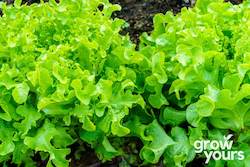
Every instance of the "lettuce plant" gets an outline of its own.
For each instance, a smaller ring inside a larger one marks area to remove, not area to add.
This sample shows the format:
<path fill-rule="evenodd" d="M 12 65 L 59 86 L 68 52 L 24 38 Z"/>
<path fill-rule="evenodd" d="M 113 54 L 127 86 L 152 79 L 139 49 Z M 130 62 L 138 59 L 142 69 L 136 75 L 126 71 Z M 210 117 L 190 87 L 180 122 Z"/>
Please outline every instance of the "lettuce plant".
<path fill-rule="evenodd" d="M 144 34 L 141 38 L 140 48 L 140 52 L 146 56 L 149 60 L 148 66 L 151 68 L 151 73 L 146 79 L 146 90 L 151 92 L 148 98 L 149 104 L 156 109 L 161 109 L 160 114 L 160 120 L 162 124 L 171 127 L 171 136 L 177 144 L 167 148 L 164 157 L 164 161 L 167 166 L 185 166 L 186 163 L 192 161 L 194 156 L 191 146 L 195 140 L 202 139 L 217 139 L 229 133 L 233 133 L 236 141 L 235 147 L 236 151 L 242 149 L 246 151 L 246 156 L 244 161 L 219 161 L 211 162 L 210 166 L 245 166 L 249 166 L 249 155 L 244 147 L 249 144 L 249 140 L 247 140 L 250 116 L 250 91 L 249 72 L 250 68 L 249 49 L 249 23 L 250 2 L 246 0 L 242 4 L 233 6 L 231 3 L 225 3 L 221 0 L 198 0 L 194 9 L 189 9 L 183 8 L 181 12 L 175 16 L 170 11 L 165 14 L 159 14 L 154 17 L 154 30 L 151 35 Z M 145 72 L 148 68 L 141 67 Z M 240 139 L 244 136 L 244 140 Z"/>
<path fill-rule="evenodd" d="M 113 136 L 121 137 L 130 133 L 129 129 L 123 125 L 123 118 L 129 114 L 129 109 L 135 106 L 144 108 L 145 104 L 143 99 L 136 87 L 136 75 L 134 71 L 135 65 L 141 61 L 143 56 L 134 51 L 135 45 L 131 43 L 128 37 L 119 35 L 119 31 L 124 24 L 123 20 L 110 18 L 113 11 L 119 10 L 120 6 L 111 4 L 106 0 L 87 0 L 79 1 L 71 0 L 63 1 L 58 4 L 52 0 L 48 3 L 34 4 L 29 6 L 23 5 L 17 0 L 13 6 L 0 5 L 4 14 L 0 19 L 1 36 L 0 41 L 0 148 L 0 162 L 4 163 L 10 160 L 15 164 L 29 166 L 36 166 L 31 157 L 38 152 L 42 158 L 48 161 L 47 166 L 65 167 L 69 165 L 69 160 L 65 158 L 70 152 L 69 146 L 74 143 L 83 140 L 91 144 L 101 159 L 108 160 L 121 154 L 121 150 L 116 150 L 111 144 L 108 137 Z M 98 9 L 101 4 L 104 9 Z"/>

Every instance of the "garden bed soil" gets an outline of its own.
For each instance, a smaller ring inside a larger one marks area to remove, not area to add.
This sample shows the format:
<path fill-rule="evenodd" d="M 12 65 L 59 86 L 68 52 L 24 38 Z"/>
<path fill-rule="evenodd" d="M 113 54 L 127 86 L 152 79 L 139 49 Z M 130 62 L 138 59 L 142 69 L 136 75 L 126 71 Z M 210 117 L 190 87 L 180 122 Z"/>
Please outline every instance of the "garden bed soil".
<path fill-rule="evenodd" d="M 153 16 L 158 13 L 166 13 L 166 11 L 171 11 L 176 14 L 176 13 L 180 12 L 181 8 L 184 7 L 189 7 L 193 5 L 194 1 L 192 0 L 186 0 L 186 2 L 185 2 L 181 0 L 174 0 L 176 1 L 170 0 L 111 0 L 112 3 L 121 5 L 122 9 L 120 12 L 115 12 L 113 16 L 113 17 L 117 17 L 126 20 L 128 24 L 129 22 L 129 27 L 123 30 L 121 34 L 127 34 L 127 32 L 130 36 L 132 41 L 138 44 L 140 34 L 143 32 L 151 32 L 153 28 Z"/>

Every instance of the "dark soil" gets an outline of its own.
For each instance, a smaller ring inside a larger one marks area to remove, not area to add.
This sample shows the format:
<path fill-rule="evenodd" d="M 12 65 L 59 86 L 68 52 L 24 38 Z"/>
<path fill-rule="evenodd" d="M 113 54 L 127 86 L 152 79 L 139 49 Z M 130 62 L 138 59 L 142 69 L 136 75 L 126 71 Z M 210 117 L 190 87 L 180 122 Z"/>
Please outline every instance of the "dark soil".
<path fill-rule="evenodd" d="M 243 0 L 229 0 L 225 0 L 225 2 L 229 2 L 230 1 L 231 3 L 236 5 L 242 3 Z"/>
<path fill-rule="evenodd" d="M 153 16 L 157 13 L 166 13 L 166 11 L 172 11 L 176 13 L 180 12 L 181 8 L 184 7 L 189 7 L 193 5 L 193 4 L 192 0 L 186 0 L 186 3 L 182 0 L 109 0 L 113 3 L 118 4 L 122 6 L 122 10 L 119 12 L 114 13 L 114 17 L 116 17 L 121 18 L 125 20 L 129 23 L 129 27 L 125 29 L 124 28 L 123 34 L 129 33 L 130 36 L 133 42 L 138 43 L 138 41 L 139 37 L 142 32 L 148 32 L 152 31 L 153 27 Z"/>

